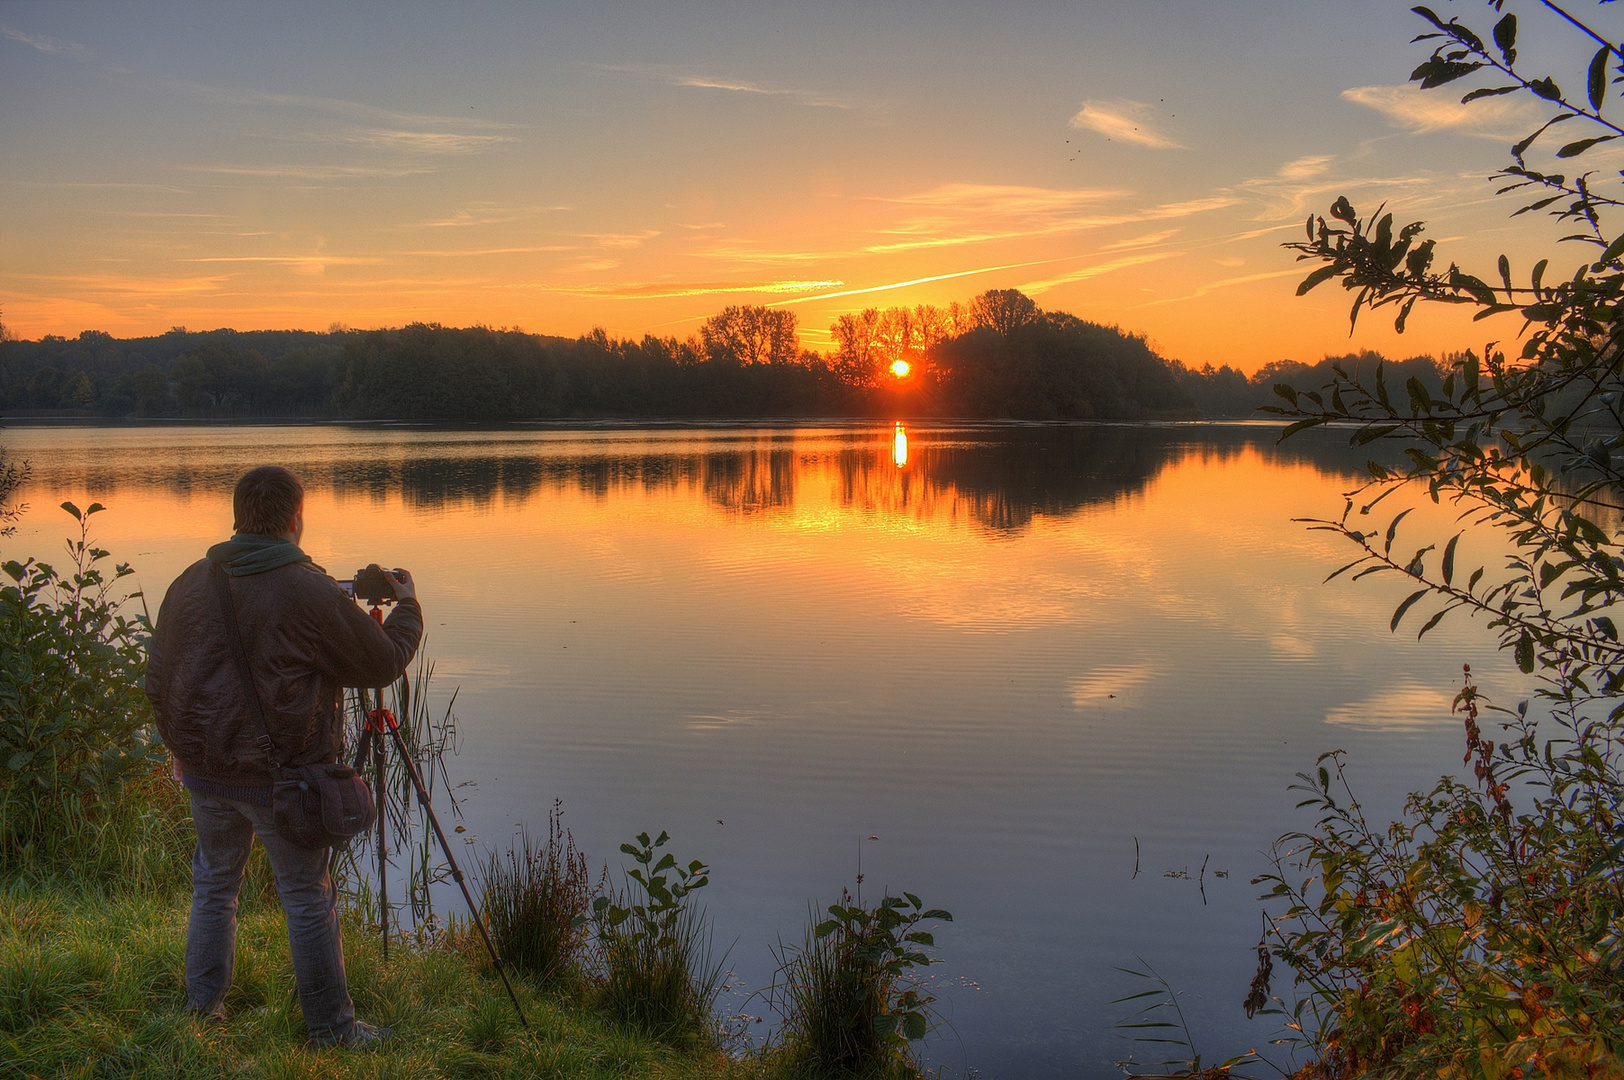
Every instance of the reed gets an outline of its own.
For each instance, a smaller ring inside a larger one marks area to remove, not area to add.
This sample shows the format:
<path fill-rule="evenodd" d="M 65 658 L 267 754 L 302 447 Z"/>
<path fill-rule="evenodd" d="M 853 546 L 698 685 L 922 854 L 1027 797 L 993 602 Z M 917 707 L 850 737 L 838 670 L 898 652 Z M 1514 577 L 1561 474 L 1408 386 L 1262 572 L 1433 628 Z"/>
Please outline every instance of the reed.
<path fill-rule="evenodd" d="M 546 844 L 536 847 L 527 828 L 504 854 L 491 853 L 483 868 L 481 909 L 502 958 L 548 987 L 565 987 L 579 982 L 594 889 L 585 858 L 562 823 L 561 802 L 556 800 L 549 814 Z"/>
<path fill-rule="evenodd" d="M 925 1037 L 931 1026 L 933 998 L 920 987 L 911 970 L 936 962 L 921 949 L 934 944 L 933 935 L 918 925 L 929 920 L 952 921 L 949 912 L 924 908 L 915 895 L 887 896 L 870 909 L 842 890 L 841 902 L 827 908 L 828 918 L 810 925 L 803 944 L 775 949 L 779 975 L 768 991 L 769 1003 L 782 1019 L 778 1043 L 768 1054 L 786 1076 L 814 1080 L 826 1078 L 905 1078 L 921 1075 L 910 1053 L 911 1043 Z"/>

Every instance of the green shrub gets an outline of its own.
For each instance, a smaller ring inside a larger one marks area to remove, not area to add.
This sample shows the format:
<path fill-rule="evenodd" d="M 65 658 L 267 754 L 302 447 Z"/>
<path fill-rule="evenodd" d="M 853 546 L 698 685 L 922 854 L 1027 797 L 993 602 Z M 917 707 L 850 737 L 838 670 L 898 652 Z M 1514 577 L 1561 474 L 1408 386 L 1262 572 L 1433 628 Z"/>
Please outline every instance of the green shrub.
<path fill-rule="evenodd" d="M 1620 798 L 1624 791 L 1610 725 L 1584 723 L 1542 740 L 1523 709 L 1510 712 L 1500 743 L 1481 737 L 1479 699 L 1469 672 L 1456 704 L 1463 715 L 1474 785 L 1445 776 L 1430 792 L 1410 795 L 1403 819 L 1378 832 L 1366 820 L 1344 777 L 1340 752 L 1324 755 L 1316 773 L 1297 786 L 1320 815 L 1313 833 L 1289 833 L 1277 851 L 1275 871 L 1260 879 L 1291 905 L 1277 925 L 1280 954 L 1310 991 L 1302 1004 L 1317 1035 L 1318 1075 L 1479 1075 L 1490 1079 L 1527 1074 L 1624 1075 L 1615 1056 L 1624 1042 L 1624 874 L 1620 868 Z"/>
<path fill-rule="evenodd" d="M 802 946 L 779 950 L 779 975 L 768 996 L 782 1020 L 778 1059 L 789 1075 L 811 1077 L 870 1077 L 918 1075 L 908 1053 L 911 1042 L 924 1038 L 929 1029 L 932 998 L 910 977 L 913 968 L 937 962 L 921 950 L 934 945 L 933 935 L 917 926 L 927 920 L 951 921 L 951 914 L 942 909 L 925 909 L 914 894 L 887 895 L 872 908 L 854 902 L 844 889 L 839 903 L 826 909 L 831 917 L 811 927 Z"/>
<path fill-rule="evenodd" d="M 616 1021 L 665 1041 L 714 1043 L 716 1029 L 710 1012 L 720 987 L 721 963 L 711 963 L 709 922 L 689 897 L 708 883 L 708 868 L 698 859 L 681 868 L 672 853 L 658 854 L 670 837 L 663 831 L 652 842 L 645 831 L 620 848 L 640 865 L 627 872 L 625 888 L 615 895 L 600 895 L 593 900 L 592 920 L 603 970 L 599 1003 Z"/>
<path fill-rule="evenodd" d="M 109 553 L 89 541 L 89 518 L 104 508 L 95 503 L 82 512 L 70 502 L 62 505 L 79 523 L 79 537 L 66 543 L 71 565 L 65 573 L 38 560 L 8 561 L 0 567 L 11 581 L 0 589 L 0 864 L 51 862 L 73 841 L 104 827 L 127 782 L 152 770 L 164 757 L 153 728 L 151 708 L 141 688 L 149 623 L 145 613 L 127 616 L 120 610 L 139 593 L 120 599 L 113 586 L 133 572 L 127 563 L 104 569 Z"/>
<path fill-rule="evenodd" d="M 550 813 L 547 844 L 535 849 L 527 828 L 504 856 L 492 852 L 484 868 L 481 906 L 500 956 L 520 970 L 533 975 L 542 985 L 566 985 L 577 977 L 594 893 L 584 854 L 575 847 L 572 836 L 562 827 L 560 806 L 556 801 Z"/>

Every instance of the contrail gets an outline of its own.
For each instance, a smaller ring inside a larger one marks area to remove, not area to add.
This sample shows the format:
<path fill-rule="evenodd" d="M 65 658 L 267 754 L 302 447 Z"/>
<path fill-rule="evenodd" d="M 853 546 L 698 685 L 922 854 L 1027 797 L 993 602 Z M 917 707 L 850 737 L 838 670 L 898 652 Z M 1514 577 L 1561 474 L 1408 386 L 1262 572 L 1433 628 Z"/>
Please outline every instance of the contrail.
<path fill-rule="evenodd" d="M 1070 256 L 1057 258 L 993 266 L 919 278 L 877 286 L 826 293 L 772 302 L 766 307 L 783 306 L 820 300 L 893 290 L 921 284 L 997 271 L 1068 261 L 1087 256 Z"/>

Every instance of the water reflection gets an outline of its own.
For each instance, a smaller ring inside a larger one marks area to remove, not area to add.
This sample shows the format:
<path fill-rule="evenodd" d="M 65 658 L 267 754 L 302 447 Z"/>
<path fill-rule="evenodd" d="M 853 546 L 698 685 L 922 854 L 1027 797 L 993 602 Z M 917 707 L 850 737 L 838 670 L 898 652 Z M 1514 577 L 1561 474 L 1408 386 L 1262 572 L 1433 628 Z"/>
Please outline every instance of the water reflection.
<path fill-rule="evenodd" d="M 1270 460 L 1311 462 L 1323 471 L 1353 477 L 1365 460 L 1338 432 L 1308 432 L 1277 448 L 1277 429 L 1262 425 L 932 427 L 907 430 L 900 422 L 891 428 L 708 431 L 400 431 L 338 428 L 223 429 L 193 434 L 134 430 L 101 434 L 94 454 L 71 431 L 30 433 L 29 442 L 62 443 L 33 460 L 36 486 L 46 489 L 73 487 L 107 498 L 126 488 L 155 488 L 183 497 L 220 491 L 246 468 L 272 459 L 289 465 L 314 491 L 381 504 L 398 497 L 411 511 L 433 513 L 524 504 L 542 493 L 579 492 L 603 501 L 621 493 L 697 493 L 716 510 L 749 515 L 788 511 L 810 492 L 825 493 L 844 509 L 898 515 L 932 523 L 962 523 L 1002 533 L 1023 531 L 1037 517 L 1060 517 L 1139 493 L 1159 474 L 1192 457 L 1221 464 L 1251 450 Z"/>

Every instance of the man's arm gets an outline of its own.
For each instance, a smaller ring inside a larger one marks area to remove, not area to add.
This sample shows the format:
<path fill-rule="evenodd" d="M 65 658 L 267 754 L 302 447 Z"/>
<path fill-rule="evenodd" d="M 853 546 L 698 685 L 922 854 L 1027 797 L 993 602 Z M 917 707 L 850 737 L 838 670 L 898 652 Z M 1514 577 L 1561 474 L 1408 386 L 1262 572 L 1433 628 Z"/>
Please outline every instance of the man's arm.
<path fill-rule="evenodd" d="M 397 584 L 398 602 L 382 625 L 335 586 L 331 591 L 336 600 L 330 607 L 331 614 L 323 628 L 319 662 L 330 677 L 341 686 L 374 688 L 388 685 L 400 677 L 413 657 L 420 642 L 423 626 L 422 614 L 408 575 L 406 582 Z"/>

